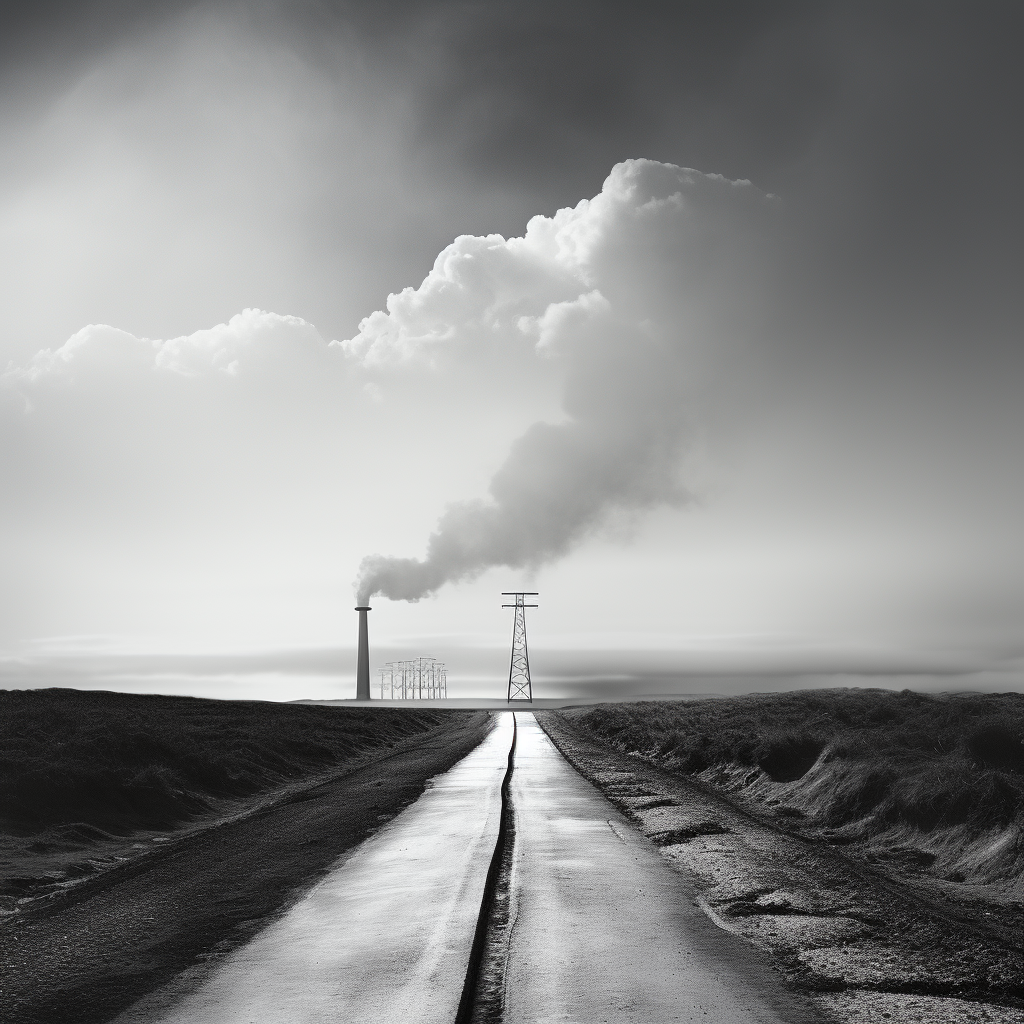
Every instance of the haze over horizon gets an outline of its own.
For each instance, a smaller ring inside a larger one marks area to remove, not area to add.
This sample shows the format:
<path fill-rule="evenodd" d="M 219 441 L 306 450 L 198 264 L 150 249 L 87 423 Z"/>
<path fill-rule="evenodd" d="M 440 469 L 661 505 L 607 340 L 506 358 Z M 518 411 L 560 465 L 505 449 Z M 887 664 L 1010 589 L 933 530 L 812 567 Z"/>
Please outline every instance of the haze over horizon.
<path fill-rule="evenodd" d="M 1020 689 L 1024 683 L 1024 431 L 1021 260 L 1022 9 L 1016 4 L 729 3 L 691 10 L 673 5 L 394 3 L 207 3 L 46 3 L 8 14 L 0 43 L 0 560 L 0 687 L 60 685 L 277 699 L 350 697 L 354 672 L 354 578 L 401 600 L 371 599 L 371 664 L 425 653 L 448 661 L 451 696 L 500 695 L 511 623 L 499 593 L 520 587 L 541 592 L 528 624 L 538 697 L 680 691 L 834 684 Z"/>

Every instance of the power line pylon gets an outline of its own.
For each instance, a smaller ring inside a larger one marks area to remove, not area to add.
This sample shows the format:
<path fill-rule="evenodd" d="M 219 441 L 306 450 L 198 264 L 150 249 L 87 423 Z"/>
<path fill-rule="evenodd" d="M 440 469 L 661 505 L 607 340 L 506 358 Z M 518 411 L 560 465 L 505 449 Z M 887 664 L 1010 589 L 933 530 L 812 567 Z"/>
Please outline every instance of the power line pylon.
<path fill-rule="evenodd" d="M 512 639 L 512 648 L 507 701 L 521 700 L 532 703 L 532 693 L 527 644 L 525 611 L 527 607 L 537 608 L 538 604 L 527 604 L 524 600 L 526 596 L 538 596 L 538 592 L 503 592 L 501 596 L 514 596 L 516 602 L 501 605 L 515 609 L 515 616 Z"/>

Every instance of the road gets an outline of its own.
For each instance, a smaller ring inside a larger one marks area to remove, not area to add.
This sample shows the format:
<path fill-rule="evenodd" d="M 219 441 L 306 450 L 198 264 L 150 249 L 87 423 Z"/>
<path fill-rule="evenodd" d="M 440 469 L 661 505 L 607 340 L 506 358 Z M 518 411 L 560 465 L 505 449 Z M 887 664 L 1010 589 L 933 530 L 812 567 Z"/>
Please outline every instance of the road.
<path fill-rule="evenodd" d="M 516 821 L 515 854 L 511 884 L 514 906 L 506 979 L 505 1021 L 509 1024 L 600 1024 L 604 1022 L 647 1024 L 700 1021 L 704 1024 L 793 1024 L 820 1019 L 782 987 L 775 975 L 755 958 L 748 945 L 715 927 L 696 906 L 685 882 L 607 801 L 565 761 L 530 713 L 518 713 L 518 740 L 511 791 Z"/>
<path fill-rule="evenodd" d="M 513 909 L 506 964 L 504 1020 L 509 1024 L 702 1022 L 706 1024 L 799 1024 L 820 1019 L 789 993 L 741 940 L 715 927 L 696 906 L 684 880 L 553 747 L 531 713 L 518 712 L 518 742 L 511 790 L 516 828 L 511 884 Z M 186 979 L 123 1013 L 116 1024 L 227 1024 L 409 1021 L 454 1022 L 499 819 L 500 787 L 512 732 L 512 715 L 504 714 L 485 741 L 451 770 L 435 778 L 422 797 L 355 850 L 296 905 L 200 981 Z"/>
<path fill-rule="evenodd" d="M 500 791 L 512 735 L 512 717 L 504 714 L 484 742 L 452 769 L 434 779 L 420 798 L 365 842 L 282 917 L 233 954 L 192 992 L 161 992 L 116 1018 L 119 1024 L 248 1024 L 252 1022 L 378 1024 L 383 1021 L 453 1021 L 460 998 L 486 874 L 499 825 Z"/>

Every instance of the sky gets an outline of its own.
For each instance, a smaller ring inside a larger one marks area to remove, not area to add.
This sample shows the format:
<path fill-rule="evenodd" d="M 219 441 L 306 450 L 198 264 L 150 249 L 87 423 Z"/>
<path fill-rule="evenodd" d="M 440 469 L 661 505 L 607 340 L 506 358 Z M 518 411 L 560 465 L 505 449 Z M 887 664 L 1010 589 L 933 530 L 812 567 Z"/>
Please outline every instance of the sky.
<path fill-rule="evenodd" d="M 1024 681 L 1022 158 L 1024 13 L 1018 3 L 727 3 L 85 2 L 5 9 L 0 48 L 0 687 L 57 685 L 276 700 L 353 696 L 357 597 L 370 599 L 371 668 L 423 654 L 446 661 L 451 696 L 503 696 L 512 621 L 501 591 L 539 591 L 528 629 L 536 695 L 606 697 L 836 685 L 1020 689 Z"/>

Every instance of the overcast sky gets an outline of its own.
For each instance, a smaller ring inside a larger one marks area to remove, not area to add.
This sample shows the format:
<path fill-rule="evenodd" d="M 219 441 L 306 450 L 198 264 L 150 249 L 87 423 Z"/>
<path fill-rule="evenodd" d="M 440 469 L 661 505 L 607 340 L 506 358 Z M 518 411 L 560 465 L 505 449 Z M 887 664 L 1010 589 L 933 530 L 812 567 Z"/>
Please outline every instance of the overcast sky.
<path fill-rule="evenodd" d="M 3 14 L 0 65 L 0 686 L 64 684 L 274 699 L 352 695 L 356 576 L 371 598 L 372 669 L 393 656 L 445 658 L 453 695 L 502 693 L 511 623 L 500 590 L 539 590 L 529 632 L 537 694 L 660 692 L 842 683 L 1019 689 L 1024 681 L 1024 368 L 1021 231 L 1024 13 L 1019 3 L 220 3 L 35 3 Z"/>

